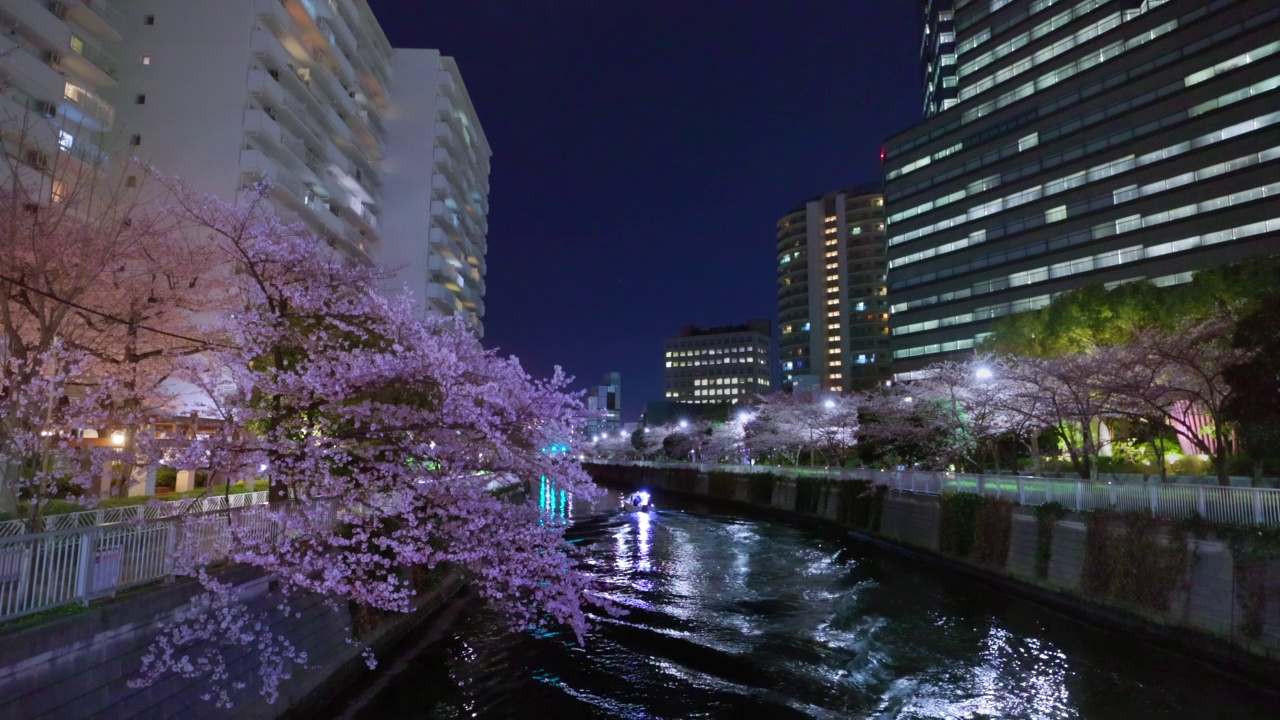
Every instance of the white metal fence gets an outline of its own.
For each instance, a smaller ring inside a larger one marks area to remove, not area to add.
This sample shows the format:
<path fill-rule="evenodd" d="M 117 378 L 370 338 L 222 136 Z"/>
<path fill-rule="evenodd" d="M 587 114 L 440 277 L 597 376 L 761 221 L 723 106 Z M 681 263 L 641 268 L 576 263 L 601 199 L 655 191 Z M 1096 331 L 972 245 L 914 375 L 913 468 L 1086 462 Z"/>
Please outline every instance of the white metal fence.
<path fill-rule="evenodd" d="M 1220 523 L 1280 525 L 1280 489 L 1231 487 L 1208 485 L 1137 483 L 1114 484 L 1032 477 L 992 476 L 947 472 L 905 471 L 879 471 L 867 469 L 800 467 L 633 461 L 614 461 L 606 464 L 667 468 L 688 468 L 744 474 L 766 473 L 797 478 L 868 480 L 899 491 L 937 495 L 946 490 L 973 492 L 1031 506 L 1055 501 L 1074 511 L 1109 509 L 1121 511 L 1149 510 L 1154 516 L 1176 519 L 1198 516 Z"/>
<path fill-rule="evenodd" d="M 216 558 L 227 556 L 235 536 L 259 541 L 270 537 L 277 529 L 265 506 L 251 504 L 247 500 L 221 513 L 206 512 L 179 523 L 174 517 L 55 530 L 0 539 L 0 622 L 76 602 L 82 603 L 134 586 L 171 577 L 178 551 Z"/>
<path fill-rule="evenodd" d="M 43 531 L 52 531 L 118 523 L 163 519 L 188 514 L 199 514 L 239 508 L 266 503 L 268 498 L 266 491 L 225 495 L 217 495 L 120 507 L 104 508 L 46 516 L 42 517 Z M 28 521 L 21 519 L 0 522 L 0 538 L 25 534 L 30 531 Z"/>

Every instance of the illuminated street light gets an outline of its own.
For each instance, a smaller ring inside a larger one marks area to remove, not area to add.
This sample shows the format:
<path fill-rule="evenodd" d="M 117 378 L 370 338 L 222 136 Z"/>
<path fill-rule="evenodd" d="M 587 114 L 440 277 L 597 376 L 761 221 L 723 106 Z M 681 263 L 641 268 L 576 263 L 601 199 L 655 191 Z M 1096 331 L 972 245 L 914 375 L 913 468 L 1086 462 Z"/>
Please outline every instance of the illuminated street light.
<path fill-rule="evenodd" d="M 832 399 L 827 399 L 824 403 L 824 407 L 827 409 L 831 409 L 835 408 L 836 402 Z"/>
<path fill-rule="evenodd" d="M 679 423 L 679 427 L 683 429 L 688 427 L 688 423 L 687 420 L 680 420 Z"/>
<path fill-rule="evenodd" d="M 983 367 L 979 367 L 975 373 L 975 377 L 980 380 L 985 380 L 993 378 L 993 372 L 989 368 Z"/>
<path fill-rule="evenodd" d="M 111 435 L 111 440 L 113 444 L 119 446 L 124 444 L 126 437 L 124 431 L 113 431 Z"/>

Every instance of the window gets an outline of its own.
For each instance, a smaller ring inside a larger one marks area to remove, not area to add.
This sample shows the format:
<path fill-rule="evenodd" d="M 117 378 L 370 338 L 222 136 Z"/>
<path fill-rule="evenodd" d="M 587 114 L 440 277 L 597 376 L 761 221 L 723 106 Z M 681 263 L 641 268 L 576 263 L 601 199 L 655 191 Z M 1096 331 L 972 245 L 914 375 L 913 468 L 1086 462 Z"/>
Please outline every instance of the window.
<path fill-rule="evenodd" d="M 1059 206 L 1045 211 L 1045 223 L 1052 223 L 1066 219 L 1067 215 L 1067 207 L 1065 206 Z"/>
<path fill-rule="evenodd" d="M 73 34 L 71 36 L 69 45 L 72 50 L 79 54 L 83 54 L 85 49 L 85 43 L 81 38 Z"/>
<path fill-rule="evenodd" d="M 151 65 L 151 58 L 150 54 L 141 54 L 140 60 L 142 65 Z"/>
<path fill-rule="evenodd" d="M 155 25 L 155 15 L 146 15 L 144 18 L 144 25 L 151 26 Z"/>
<path fill-rule="evenodd" d="M 138 177 L 135 175 L 131 175 L 126 178 L 126 187 L 138 187 Z"/>
<path fill-rule="evenodd" d="M 60 129 L 59 128 L 58 133 L 59 138 L 58 143 L 60 148 L 64 150 L 68 150 L 73 147 L 75 139 L 74 136 L 64 130 Z"/>
<path fill-rule="evenodd" d="M 141 134 L 135 134 L 131 136 L 130 143 L 131 146 L 140 146 L 141 142 Z"/>
<path fill-rule="evenodd" d="M 56 179 L 52 181 L 51 196 L 51 200 L 55 203 L 59 203 L 65 200 L 67 195 L 67 188 L 64 182 Z"/>
<path fill-rule="evenodd" d="M 146 94 L 138 94 L 136 97 L 136 104 L 141 105 L 146 103 Z"/>

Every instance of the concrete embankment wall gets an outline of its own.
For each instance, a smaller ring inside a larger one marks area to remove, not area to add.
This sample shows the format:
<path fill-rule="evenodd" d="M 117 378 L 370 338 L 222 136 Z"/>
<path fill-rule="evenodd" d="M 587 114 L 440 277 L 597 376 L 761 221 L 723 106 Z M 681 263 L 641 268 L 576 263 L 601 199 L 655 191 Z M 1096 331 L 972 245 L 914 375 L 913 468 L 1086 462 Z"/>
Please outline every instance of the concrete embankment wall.
<path fill-rule="evenodd" d="M 1035 509 L 969 498 L 968 507 L 987 508 L 988 515 L 969 514 L 971 525 L 956 530 L 959 503 L 933 496 L 894 492 L 866 481 L 799 480 L 775 476 L 737 476 L 715 472 L 590 464 L 587 469 L 599 483 L 621 488 L 666 491 L 720 502 L 768 509 L 854 533 L 869 540 L 931 560 L 1090 621 L 1137 633 L 1272 685 L 1280 666 L 1280 543 L 1260 544 L 1236 528 L 1231 538 L 1218 538 L 1208 528 L 1199 536 L 1180 525 L 1155 523 L 1140 516 L 1089 516 L 1065 512 L 1037 517 Z M 957 551 L 957 536 L 973 541 L 975 548 Z"/>
<path fill-rule="evenodd" d="M 233 708 L 221 709 L 200 697 L 207 692 L 208 680 L 168 675 L 148 688 L 134 689 L 127 682 L 141 668 L 142 658 L 164 622 L 201 589 L 191 581 L 143 589 L 90 607 L 82 613 L 37 624 L 0 631 L 0 717 L 30 720 L 84 718 L 184 718 L 254 718 L 305 717 L 337 696 L 367 671 L 358 646 L 349 642 L 354 618 L 344 602 L 337 610 L 327 607 L 318 595 L 296 596 L 289 600 L 294 613 L 285 616 L 276 609 L 282 599 L 268 577 L 243 569 L 228 573 L 253 611 L 267 614 L 271 629 L 308 654 L 307 667 L 293 669 L 293 678 L 280 684 L 278 700 L 269 705 L 259 693 L 257 650 L 240 647 L 224 649 L 230 683 L 241 682 L 246 686 L 233 692 Z M 376 650 L 392 646 L 419 626 L 441 602 L 462 586 L 461 576 L 449 574 L 433 593 L 424 594 L 415 614 L 388 616 L 362 638 Z M 179 651 L 196 657 L 199 647 Z"/>

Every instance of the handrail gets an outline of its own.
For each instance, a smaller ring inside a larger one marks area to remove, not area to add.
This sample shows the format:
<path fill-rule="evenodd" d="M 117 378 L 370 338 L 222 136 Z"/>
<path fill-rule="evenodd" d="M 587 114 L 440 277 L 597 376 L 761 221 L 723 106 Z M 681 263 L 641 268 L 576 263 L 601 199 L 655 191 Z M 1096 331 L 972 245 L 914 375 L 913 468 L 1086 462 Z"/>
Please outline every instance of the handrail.
<path fill-rule="evenodd" d="M 1280 525 L 1280 489 L 1207 485 L 1144 483 L 1098 483 L 1081 480 L 906 470 L 896 471 L 861 468 L 834 468 L 637 461 L 597 461 L 601 464 L 644 467 L 696 469 L 701 472 L 721 471 L 738 474 L 772 474 L 797 478 L 868 481 L 901 492 L 936 495 L 946 492 L 972 492 L 1028 506 L 1057 502 L 1070 510 L 1085 512 L 1102 509 L 1122 511 L 1149 511 L 1153 516 L 1174 519 L 1200 517 L 1210 521 L 1228 524 Z"/>
<path fill-rule="evenodd" d="M 0 622 L 74 603 L 86 604 L 92 600 L 134 586 L 172 578 L 179 549 L 201 557 L 222 558 L 230 554 L 234 538 L 268 538 L 278 529 L 272 516 L 260 505 L 246 505 L 234 508 L 224 507 L 225 513 L 195 515 L 192 522 L 176 522 L 174 517 L 55 530 L 0 539 Z"/>
<path fill-rule="evenodd" d="M 117 523 L 162 519 L 185 514 L 201 514 L 239 508 L 266 503 L 268 499 L 267 491 L 217 495 L 119 507 L 94 509 L 85 511 L 45 516 L 43 522 L 45 531 L 54 531 Z M 26 534 L 30 531 L 27 520 L 17 519 L 0 523 L 0 538 Z"/>

